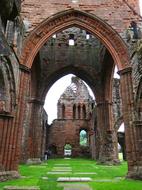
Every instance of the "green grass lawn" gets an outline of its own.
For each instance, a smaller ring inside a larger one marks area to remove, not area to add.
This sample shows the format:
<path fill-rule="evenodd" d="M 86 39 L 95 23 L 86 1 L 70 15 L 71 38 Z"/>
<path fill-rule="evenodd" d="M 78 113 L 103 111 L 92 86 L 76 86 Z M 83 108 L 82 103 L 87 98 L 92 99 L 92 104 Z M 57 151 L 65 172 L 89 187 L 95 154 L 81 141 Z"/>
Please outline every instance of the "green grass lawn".
<path fill-rule="evenodd" d="M 4 186 L 10 185 L 23 186 L 39 186 L 41 190 L 60 190 L 64 188 L 62 187 L 58 187 L 59 181 L 57 184 L 56 179 L 59 177 L 90 177 L 94 180 L 90 182 L 81 182 L 87 184 L 88 183 L 90 187 L 94 190 L 142 190 L 142 181 L 137 181 L 125 179 L 125 178 L 127 171 L 127 165 L 125 161 L 121 165 L 117 166 L 109 166 L 97 165 L 95 161 L 94 160 L 84 159 L 79 158 L 77 159 L 72 159 L 68 160 L 62 159 L 51 159 L 44 163 L 35 167 L 26 165 L 20 165 L 19 168 L 20 174 L 26 177 L 24 177 L 20 179 L 3 182 L 0 183 L 0 190 L 2 190 Z M 60 166 L 55 164 L 63 164 L 67 167 L 71 167 L 73 171 L 69 174 L 47 174 L 49 173 L 46 173 L 51 171 L 53 167 L 58 167 Z M 97 174 L 75 174 L 78 172 L 94 172 Z M 42 179 L 42 177 L 48 177 L 48 180 Z"/>

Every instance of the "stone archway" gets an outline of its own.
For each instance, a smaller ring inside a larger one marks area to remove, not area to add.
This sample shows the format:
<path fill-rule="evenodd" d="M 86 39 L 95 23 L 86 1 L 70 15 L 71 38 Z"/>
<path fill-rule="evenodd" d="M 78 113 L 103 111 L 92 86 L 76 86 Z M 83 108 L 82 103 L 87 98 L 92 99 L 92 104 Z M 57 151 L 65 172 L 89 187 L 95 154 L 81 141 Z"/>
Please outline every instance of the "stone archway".
<path fill-rule="evenodd" d="M 48 39 L 50 36 L 59 31 L 72 26 L 76 26 L 87 29 L 91 33 L 99 38 L 109 51 L 118 67 L 119 71 L 127 67 L 129 67 L 129 56 L 126 45 L 122 39 L 116 31 L 110 26 L 99 18 L 94 15 L 81 11 L 73 9 L 72 9 L 70 10 L 69 10 L 58 13 L 42 22 L 35 30 L 33 30 L 27 38 L 25 42 L 21 58 L 21 64 L 25 65 L 26 67 L 31 68 L 34 59 L 36 55 L 39 50 Z"/>
<path fill-rule="evenodd" d="M 24 97 L 27 95 L 24 91 L 28 83 L 29 79 L 29 73 L 33 63 L 35 57 L 40 49 L 50 36 L 57 32 L 72 26 L 77 26 L 87 30 L 94 35 L 106 46 L 119 70 L 121 77 L 121 85 L 123 108 L 123 113 L 125 125 L 127 126 L 126 134 L 127 154 L 128 159 L 128 163 L 129 169 L 128 167 L 129 176 L 132 177 L 136 174 L 137 171 L 141 171 L 137 162 L 135 162 L 136 158 L 136 145 L 135 147 L 136 142 L 134 137 L 133 130 L 132 125 L 133 127 L 133 99 L 134 101 L 131 73 L 131 68 L 129 64 L 130 61 L 128 52 L 127 47 L 122 39 L 114 29 L 113 29 L 107 24 L 103 21 L 97 17 L 91 14 L 76 10 L 72 9 L 70 10 L 64 11 L 53 16 L 47 19 L 43 22 L 33 31 L 31 33 L 27 38 L 25 42 L 21 58 L 21 79 L 20 83 L 21 87 L 19 94 L 19 111 L 17 117 L 19 121 L 20 127 L 22 126 L 22 121 L 21 117 L 23 118 L 25 108 L 23 106 L 25 102 Z M 104 110 L 109 111 L 111 102 L 103 101 L 105 102 L 99 102 L 99 109 L 98 114 L 99 112 L 100 118 L 104 116 Z M 38 106 L 42 105 L 43 102 L 37 101 Z M 111 129 L 107 128 L 107 133 L 110 134 Z M 138 169 L 136 172 L 136 166 Z"/>

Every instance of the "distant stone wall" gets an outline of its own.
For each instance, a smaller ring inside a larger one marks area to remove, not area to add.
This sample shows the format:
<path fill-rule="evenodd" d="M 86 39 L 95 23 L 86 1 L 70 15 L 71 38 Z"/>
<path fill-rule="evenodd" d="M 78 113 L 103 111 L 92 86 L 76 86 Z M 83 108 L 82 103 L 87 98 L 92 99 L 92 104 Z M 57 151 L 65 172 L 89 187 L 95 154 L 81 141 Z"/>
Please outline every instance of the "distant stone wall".
<path fill-rule="evenodd" d="M 136 97 L 139 84 L 140 81 L 142 77 L 142 40 L 139 40 L 132 43 L 131 41 L 130 46 L 131 59 L 131 63 L 133 70 L 132 69 L 133 82 L 134 91 L 135 99 L 138 97 Z"/>
<path fill-rule="evenodd" d="M 93 99 L 90 95 L 86 85 L 85 84 L 80 78 L 76 77 L 72 77 L 72 79 L 71 84 L 67 87 L 63 93 L 59 98 L 57 107 L 58 113 L 57 119 L 53 121 L 53 123 L 48 127 L 47 131 L 48 137 L 47 135 L 48 144 L 47 142 L 48 149 L 52 149 L 53 145 L 56 150 L 56 155 L 59 156 L 64 156 L 64 146 L 69 143 L 72 147 L 72 156 L 79 156 L 86 155 L 91 152 L 90 151 L 90 143 L 91 145 L 90 133 L 92 128 L 90 120 L 91 119 L 92 111 L 94 107 L 94 103 L 95 103 Z M 87 134 L 88 144 L 88 148 L 84 149 L 80 146 L 80 132 L 81 130 L 85 130 Z"/>
<path fill-rule="evenodd" d="M 70 144 L 72 147 L 72 156 L 74 157 L 78 156 L 82 156 L 81 148 L 79 143 L 80 141 L 80 133 L 81 129 L 83 129 L 87 131 L 88 137 L 89 135 L 90 129 L 90 125 L 89 121 L 81 120 L 54 120 L 53 124 L 48 128 L 48 134 L 47 138 L 48 142 L 47 149 L 50 149 L 51 151 L 51 156 L 56 156 L 63 157 L 64 155 L 64 147 L 66 144 Z M 53 149 L 54 146 L 54 151 Z M 55 151 L 56 148 L 56 153 Z M 89 147 L 89 144 L 88 145 Z M 85 153 L 84 154 L 85 156 Z"/>
<path fill-rule="evenodd" d="M 114 78 L 113 81 L 112 94 L 113 110 L 113 118 L 114 126 L 118 131 L 119 126 L 120 128 L 121 122 L 122 120 L 123 122 L 123 117 L 122 106 L 122 102 L 120 88 L 120 79 Z M 119 121 L 120 119 L 120 123 Z"/>

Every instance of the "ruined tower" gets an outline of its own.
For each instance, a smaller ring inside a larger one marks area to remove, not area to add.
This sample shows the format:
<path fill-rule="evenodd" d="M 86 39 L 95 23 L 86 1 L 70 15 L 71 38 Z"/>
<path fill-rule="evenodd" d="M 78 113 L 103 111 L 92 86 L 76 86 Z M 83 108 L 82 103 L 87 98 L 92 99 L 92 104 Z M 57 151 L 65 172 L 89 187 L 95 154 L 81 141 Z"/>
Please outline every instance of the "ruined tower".
<path fill-rule="evenodd" d="M 67 87 L 61 96 L 58 101 L 57 110 L 58 110 L 57 119 L 53 121 L 53 122 L 49 128 L 47 134 L 48 134 L 47 138 L 48 142 L 47 149 L 51 149 L 52 152 L 54 147 L 54 155 L 55 153 L 55 148 L 56 150 L 56 156 L 64 156 L 64 148 L 66 144 L 70 144 L 72 148 L 72 156 L 83 156 L 83 154 L 87 156 L 91 155 L 91 148 L 90 131 L 93 130 L 93 126 L 91 126 L 91 118 L 94 106 L 95 103 L 93 99 L 90 95 L 88 90 L 87 87 L 82 80 L 77 77 L 72 77 L 72 81 L 70 86 Z M 82 148 L 80 144 L 80 134 L 81 130 L 85 130 L 87 135 L 87 143 L 86 147 Z"/>

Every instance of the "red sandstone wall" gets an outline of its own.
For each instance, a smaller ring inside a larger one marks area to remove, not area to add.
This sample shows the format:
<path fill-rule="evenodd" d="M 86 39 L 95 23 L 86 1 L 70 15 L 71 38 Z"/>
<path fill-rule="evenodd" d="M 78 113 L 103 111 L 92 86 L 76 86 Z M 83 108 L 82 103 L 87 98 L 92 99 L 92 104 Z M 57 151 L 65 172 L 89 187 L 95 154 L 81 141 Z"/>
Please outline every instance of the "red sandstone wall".
<path fill-rule="evenodd" d="M 55 120 L 49 130 L 48 142 L 48 146 L 47 149 L 52 145 L 54 145 L 57 149 L 57 155 L 60 156 L 64 156 L 64 147 L 66 144 L 70 144 L 72 147 L 72 156 L 78 156 L 80 155 L 80 151 L 79 140 L 80 136 L 79 136 L 81 128 L 82 129 L 84 129 L 89 133 L 91 127 L 88 120 Z"/>
<path fill-rule="evenodd" d="M 24 0 L 22 4 L 22 10 L 21 14 L 24 20 L 25 18 L 29 23 L 29 30 L 31 30 L 48 17 L 58 12 L 69 9 L 74 8 L 94 14 L 110 24 L 110 25 L 120 33 L 123 33 L 124 29 L 128 28 L 129 25 L 131 20 L 135 20 L 138 18 L 131 9 L 130 7 L 131 7 L 135 10 L 133 11 L 139 12 L 138 1 L 139 0 L 128 0 L 128 6 L 125 2 L 125 0 L 78 0 L 79 3 L 72 3 L 71 0 L 33 0 Z"/>

